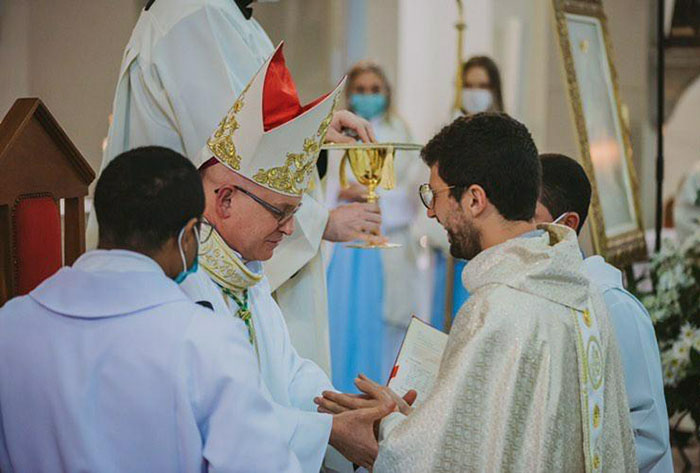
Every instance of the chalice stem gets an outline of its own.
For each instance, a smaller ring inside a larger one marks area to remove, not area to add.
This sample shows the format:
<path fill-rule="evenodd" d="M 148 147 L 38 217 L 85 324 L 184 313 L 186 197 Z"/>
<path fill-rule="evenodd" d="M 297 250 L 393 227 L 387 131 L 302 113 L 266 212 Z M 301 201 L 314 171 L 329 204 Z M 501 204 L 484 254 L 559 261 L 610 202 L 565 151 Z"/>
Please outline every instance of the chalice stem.
<path fill-rule="evenodd" d="M 376 194 L 376 189 L 377 185 L 375 184 L 368 184 L 368 191 L 367 202 L 370 203 L 375 203 L 378 201 L 379 197 L 377 193 Z"/>

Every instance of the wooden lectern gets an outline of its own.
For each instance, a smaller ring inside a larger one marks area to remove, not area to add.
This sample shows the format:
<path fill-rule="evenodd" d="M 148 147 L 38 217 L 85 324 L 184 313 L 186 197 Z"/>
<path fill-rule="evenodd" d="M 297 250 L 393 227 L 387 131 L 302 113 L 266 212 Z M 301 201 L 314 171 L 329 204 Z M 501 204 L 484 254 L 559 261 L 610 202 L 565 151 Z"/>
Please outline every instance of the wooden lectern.
<path fill-rule="evenodd" d="M 85 249 L 85 221 L 84 198 L 88 193 L 88 187 L 95 177 L 94 172 L 39 98 L 23 98 L 17 100 L 0 124 L 0 307 L 12 297 L 28 293 L 62 266 L 72 264 Z M 61 232 L 60 203 L 62 199 L 65 207 L 64 228 Z"/>

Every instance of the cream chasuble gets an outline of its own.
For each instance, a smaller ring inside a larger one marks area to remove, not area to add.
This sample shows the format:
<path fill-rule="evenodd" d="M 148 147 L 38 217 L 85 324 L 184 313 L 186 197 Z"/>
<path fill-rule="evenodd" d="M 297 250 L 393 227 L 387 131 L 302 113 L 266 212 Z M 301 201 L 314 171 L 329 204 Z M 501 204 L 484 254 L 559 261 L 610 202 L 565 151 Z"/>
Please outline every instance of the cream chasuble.
<path fill-rule="evenodd" d="M 166 146 L 181 153 L 193 161 L 220 119 L 275 48 L 266 33 L 254 18 L 246 20 L 233 0 L 157 0 L 149 10 L 142 11 L 124 52 L 112 110 L 113 117 L 101 169 L 120 153 L 138 146 L 155 145 Z M 319 248 L 328 217 L 328 212 L 320 195 L 304 195 L 303 207 L 295 218 L 296 232 L 281 243 L 272 259 L 265 263 L 266 273 L 272 275 L 270 283 L 289 326 L 290 338 L 301 355 L 314 361 L 329 373 L 330 361 L 325 276 Z M 88 250 L 96 247 L 98 232 L 97 223 L 93 212 L 89 219 L 86 238 Z"/>
<path fill-rule="evenodd" d="M 200 250 L 200 263 L 198 271 L 187 278 L 180 286 L 193 301 L 209 301 L 217 313 L 248 319 L 246 324 L 256 350 L 266 393 L 272 401 L 284 438 L 288 440 L 291 449 L 298 458 L 304 472 L 318 472 L 321 468 L 328 445 L 332 420 L 330 415 L 317 413 L 313 398 L 325 390 L 334 389 L 326 374 L 313 362 L 299 356 L 292 344 L 280 309 L 272 297 L 267 279 L 262 273 L 262 265 L 258 262 L 244 263 L 236 252 L 229 248 L 215 230 L 207 241 L 202 243 Z M 346 460 L 338 461 L 335 451 L 326 460 L 327 467 L 330 460 L 332 470 L 342 470 L 351 465 Z M 247 311 L 243 306 L 245 300 L 248 304 Z"/>
<path fill-rule="evenodd" d="M 530 238 L 516 238 L 484 251 L 470 261 L 463 274 L 463 281 L 471 296 L 460 311 L 452 328 L 435 386 L 426 400 L 407 417 L 394 413 L 382 421 L 380 450 L 374 473 L 491 471 L 508 472 L 636 472 L 636 461 L 620 357 L 614 333 L 600 295 L 589 284 L 581 270 L 582 261 L 575 232 L 560 226 L 547 225 L 543 234 Z"/>

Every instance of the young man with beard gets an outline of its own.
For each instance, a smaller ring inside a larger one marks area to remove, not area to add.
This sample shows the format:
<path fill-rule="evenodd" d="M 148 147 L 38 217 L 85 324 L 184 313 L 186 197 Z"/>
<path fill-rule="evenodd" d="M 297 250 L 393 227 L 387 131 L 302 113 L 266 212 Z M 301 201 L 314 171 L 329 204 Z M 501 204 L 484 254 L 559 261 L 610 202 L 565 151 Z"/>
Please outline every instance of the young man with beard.
<path fill-rule="evenodd" d="M 520 472 L 565 472 L 636 471 L 635 452 L 629 421 L 620 358 L 604 304 L 582 273 L 582 261 L 574 231 L 559 225 L 536 226 L 533 220 L 542 177 L 537 149 L 526 127 L 505 114 L 485 113 L 458 119 L 444 128 L 426 145 L 421 154 L 430 169 L 430 183 L 422 185 L 420 194 L 430 217 L 436 219 L 448 232 L 452 255 L 469 260 L 462 279 L 471 296 L 455 318 L 433 390 L 415 410 L 399 402 L 400 410 L 381 421 L 379 454 L 373 472 L 378 473 L 481 471 Z M 390 390 L 363 379 L 357 385 L 374 399 L 391 398 Z M 331 394 L 337 405 L 363 407 L 375 401 Z"/>
<path fill-rule="evenodd" d="M 624 370 L 631 422 L 634 433 L 638 467 L 641 473 L 664 473 L 673 471 L 672 457 L 669 439 L 669 424 L 664 392 L 659 350 L 651 318 L 641 302 L 624 289 L 621 272 L 598 255 L 584 259 L 583 268 L 590 281 L 600 289 L 607 307 L 620 349 Z M 591 198 L 591 184 L 582 166 L 572 158 L 559 154 L 544 154 L 540 156 L 542 167 L 542 191 L 536 208 L 535 221 L 542 223 L 557 221 L 580 233 L 587 216 Z"/>

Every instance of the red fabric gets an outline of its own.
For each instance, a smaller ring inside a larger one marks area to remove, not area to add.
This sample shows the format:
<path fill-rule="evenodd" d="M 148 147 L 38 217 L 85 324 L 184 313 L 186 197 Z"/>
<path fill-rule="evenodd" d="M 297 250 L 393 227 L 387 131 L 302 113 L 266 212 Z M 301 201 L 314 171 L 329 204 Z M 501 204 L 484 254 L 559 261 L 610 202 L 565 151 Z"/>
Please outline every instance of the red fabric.
<path fill-rule="evenodd" d="M 62 266 L 62 249 L 61 226 L 59 209 L 55 201 L 50 197 L 23 198 L 14 209 L 13 219 L 15 254 L 16 286 L 18 295 L 26 294 L 32 290 L 45 279 L 55 273 Z"/>
<path fill-rule="evenodd" d="M 201 165 L 199 168 L 200 171 L 204 170 L 220 162 L 219 161 L 216 157 L 212 157 Z"/>
<path fill-rule="evenodd" d="M 327 95 L 322 96 L 305 106 L 301 106 L 296 86 L 286 65 L 281 46 L 274 55 L 268 68 L 263 88 L 263 117 L 264 131 L 268 131 L 284 124 L 302 114 L 323 100 Z"/>

